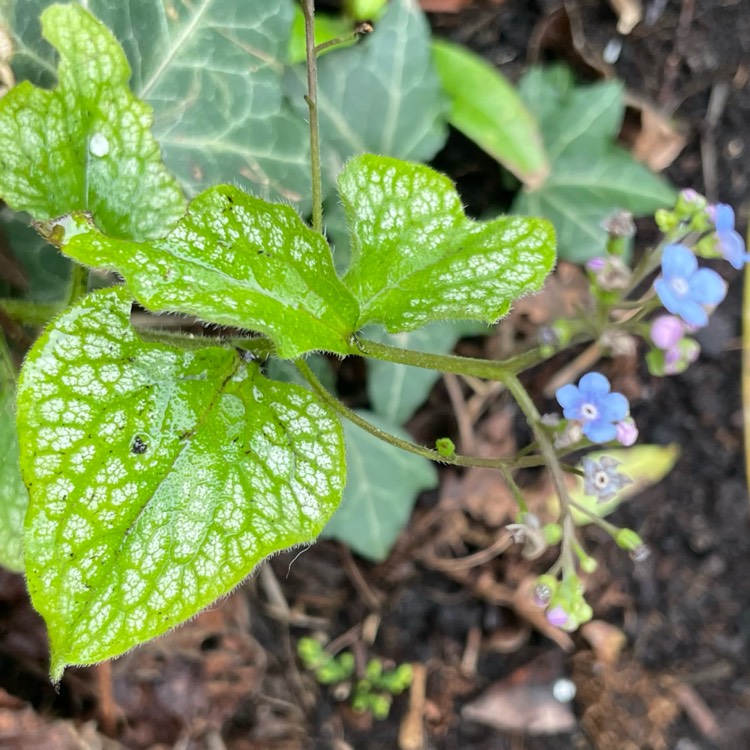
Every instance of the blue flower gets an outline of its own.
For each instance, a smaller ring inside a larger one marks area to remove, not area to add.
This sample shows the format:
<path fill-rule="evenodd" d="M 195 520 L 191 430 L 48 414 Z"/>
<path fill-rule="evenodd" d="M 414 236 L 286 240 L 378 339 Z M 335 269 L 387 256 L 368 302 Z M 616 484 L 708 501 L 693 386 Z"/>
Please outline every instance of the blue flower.
<path fill-rule="evenodd" d="M 611 499 L 623 488 L 633 483 L 632 479 L 616 470 L 621 463 L 610 456 L 604 455 L 598 461 L 586 456 L 582 461 L 584 472 L 584 491 L 586 495 L 595 496 L 599 504 Z"/>
<path fill-rule="evenodd" d="M 745 243 L 742 237 L 735 229 L 735 214 L 730 205 L 718 203 L 712 211 L 718 245 L 718 249 L 722 256 L 736 269 L 741 269 L 750 259 L 750 254 L 746 253 Z"/>
<path fill-rule="evenodd" d="M 577 387 L 571 384 L 564 386 L 556 391 L 556 397 L 566 419 L 581 422 L 583 434 L 593 442 L 601 443 L 616 439 L 617 434 L 616 423 L 626 418 L 629 413 L 628 400 L 621 394 L 610 391 L 611 387 L 607 378 L 599 373 L 588 373 L 581 378 Z"/>
<path fill-rule="evenodd" d="M 708 316 L 705 306 L 709 305 L 714 306 L 720 303 L 726 295 L 726 284 L 715 271 L 708 269 L 698 269 L 697 259 L 691 251 L 682 244 L 665 246 L 662 262 L 662 274 L 654 283 L 657 294 L 668 311 L 682 318 L 688 324 L 701 327 L 707 324 Z"/>

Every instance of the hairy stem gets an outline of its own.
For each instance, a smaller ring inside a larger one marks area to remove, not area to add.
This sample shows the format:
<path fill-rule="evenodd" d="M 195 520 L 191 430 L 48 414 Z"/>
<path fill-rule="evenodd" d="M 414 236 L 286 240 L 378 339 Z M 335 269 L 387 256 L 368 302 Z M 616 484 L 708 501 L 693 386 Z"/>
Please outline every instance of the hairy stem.
<path fill-rule="evenodd" d="M 340 415 L 382 441 L 409 452 L 439 463 L 468 467 L 479 467 L 506 470 L 510 468 L 528 468 L 544 465 L 545 459 L 541 456 L 529 456 L 518 458 L 497 459 L 462 455 L 445 456 L 432 449 L 425 448 L 391 434 L 375 426 L 350 409 L 337 398 L 328 392 L 303 359 L 297 359 L 295 364 L 299 372 L 308 382 L 316 394 Z"/>
<path fill-rule="evenodd" d="M 315 48 L 314 29 L 314 0 L 302 0 L 302 7 L 305 23 L 305 30 L 308 92 L 305 98 L 309 109 L 310 145 L 312 185 L 312 227 L 317 232 L 322 233 L 323 227 L 322 202 L 322 180 L 320 160 L 320 144 L 317 99 L 317 57 Z"/>

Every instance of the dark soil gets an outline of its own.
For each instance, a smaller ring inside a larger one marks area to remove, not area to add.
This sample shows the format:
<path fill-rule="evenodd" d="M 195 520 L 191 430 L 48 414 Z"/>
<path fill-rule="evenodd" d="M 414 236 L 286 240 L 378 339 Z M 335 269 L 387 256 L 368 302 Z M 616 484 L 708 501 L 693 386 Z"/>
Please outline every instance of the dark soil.
<path fill-rule="evenodd" d="M 740 274 L 727 273 L 731 293 L 702 334 L 703 358 L 684 375 L 656 381 L 640 366 L 622 358 L 603 365 L 617 389 L 629 394 L 643 442 L 681 445 L 682 457 L 669 477 L 617 511 L 611 521 L 637 529 L 653 551 L 648 561 L 636 565 L 597 530 L 586 530 L 586 542 L 600 564 L 588 591 L 596 619 L 611 624 L 610 639 L 623 632 L 627 641 L 612 665 L 579 633 L 570 652 L 529 627 L 506 598 L 524 577 L 544 571 L 547 560 L 526 562 L 513 550 L 456 577 L 437 569 L 422 552 L 431 548 L 461 556 L 489 547 L 498 531 L 463 509 L 445 509 L 437 492 L 421 497 L 412 521 L 389 560 L 375 567 L 331 542 L 320 543 L 303 553 L 277 556 L 269 569 L 193 624 L 104 668 L 69 671 L 58 694 L 47 683 L 45 632 L 27 603 L 22 579 L 4 573 L 0 581 L 0 749 L 101 747 L 100 736 L 79 722 L 95 719 L 125 747 L 268 749 L 321 748 L 479 750 L 584 750 L 741 750 L 750 746 L 750 570 L 749 501 L 743 461 L 740 349 L 742 291 Z M 750 6 L 746 0 L 645 0 L 647 20 L 626 37 L 617 37 L 617 18 L 607 2 L 565 2 L 578 47 L 549 25 L 559 3 L 521 0 L 475 1 L 459 13 L 432 16 L 435 32 L 466 43 L 515 78 L 531 57 L 572 61 L 584 79 L 610 72 L 624 80 L 631 91 L 675 118 L 689 142 L 666 173 L 675 185 L 694 188 L 736 207 L 741 232 L 750 210 Z M 353 713 L 300 668 L 294 652 L 297 638 L 317 631 L 353 650 L 360 666 L 371 655 L 423 664 L 426 670 L 425 739 L 420 746 L 402 734 L 410 697 L 397 697 L 389 720 L 375 722 Z M 496 716 L 507 722 L 520 710 L 506 696 L 511 687 L 536 686 L 543 691 L 564 676 L 576 683 L 575 728 L 543 737 L 508 733 L 462 718 L 462 709 L 489 686 L 504 680 L 505 698 L 496 701 Z M 436 163 L 455 178 L 472 215 L 497 207 L 507 189 L 494 162 L 456 132 Z M 446 433 L 443 385 L 412 422 L 425 441 Z M 519 421 L 508 403 L 500 399 L 478 429 L 489 442 L 507 439 L 491 432 Z M 622 39 L 622 52 L 611 70 L 600 62 L 603 49 L 613 39 Z M 548 406 L 541 393 L 550 370 L 530 374 L 528 381 L 540 406 Z M 491 354 L 490 338 L 461 344 L 468 352 Z M 445 470 L 444 481 L 462 481 L 458 474 Z M 654 234 L 646 222 L 642 243 Z"/>

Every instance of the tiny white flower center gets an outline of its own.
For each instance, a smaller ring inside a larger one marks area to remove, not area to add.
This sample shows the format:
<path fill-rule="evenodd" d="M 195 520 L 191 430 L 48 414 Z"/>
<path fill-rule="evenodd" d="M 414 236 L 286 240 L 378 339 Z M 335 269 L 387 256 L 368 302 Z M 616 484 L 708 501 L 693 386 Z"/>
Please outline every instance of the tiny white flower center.
<path fill-rule="evenodd" d="M 594 405 L 589 403 L 584 403 L 581 408 L 581 413 L 585 420 L 592 420 L 598 418 L 598 410 Z"/>
<path fill-rule="evenodd" d="M 677 277 L 670 280 L 670 285 L 673 291 L 677 296 L 682 297 L 686 295 L 689 290 L 689 286 L 687 280 L 681 277 Z"/>
<path fill-rule="evenodd" d="M 595 473 L 594 478 L 594 484 L 598 489 L 602 489 L 606 488 L 609 483 L 609 479 L 608 475 L 605 471 L 601 470 Z"/>

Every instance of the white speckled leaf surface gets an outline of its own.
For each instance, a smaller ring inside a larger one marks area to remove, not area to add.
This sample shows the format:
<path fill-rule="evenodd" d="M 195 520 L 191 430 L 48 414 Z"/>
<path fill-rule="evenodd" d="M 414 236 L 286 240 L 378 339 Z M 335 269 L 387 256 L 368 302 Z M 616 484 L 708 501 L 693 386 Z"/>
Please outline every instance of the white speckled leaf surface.
<path fill-rule="evenodd" d="M 129 324 L 130 299 L 123 287 L 93 293 L 57 318 L 31 351 L 19 382 L 18 398 L 21 468 L 31 496 L 26 525 L 26 569 L 32 601 L 47 622 L 51 644 L 53 678 L 58 679 L 66 664 L 86 664 L 113 657 L 181 622 L 236 586 L 259 561 L 276 550 L 313 540 L 339 504 L 345 481 L 343 436 L 337 417 L 302 387 L 266 380 L 254 363 L 243 363 L 234 351 L 216 347 L 187 351 L 141 340 Z"/>
<path fill-rule="evenodd" d="M 551 223 L 540 218 L 502 217 L 485 223 L 467 220 L 454 185 L 448 178 L 425 166 L 366 154 L 350 160 L 339 179 L 339 190 L 347 215 L 353 245 L 352 262 L 344 281 L 361 305 L 359 325 L 380 321 L 389 332 L 413 330 L 433 320 L 457 319 L 493 322 L 508 311 L 512 300 L 539 289 L 555 262 L 555 236 Z"/>
<path fill-rule="evenodd" d="M 231 186 L 216 186 L 193 199 L 189 212 L 166 239 L 137 243 L 115 240 L 94 231 L 78 217 L 71 217 L 58 223 L 65 231 L 61 250 L 84 265 L 115 270 L 124 276 L 137 300 L 150 310 L 189 313 L 213 323 L 236 326 L 265 333 L 275 342 L 279 356 L 290 359 L 309 351 L 326 350 L 346 355 L 358 315 L 358 304 L 336 275 L 329 247 L 321 235 L 310 230 L 291 207 L 263 202 Z"/>

